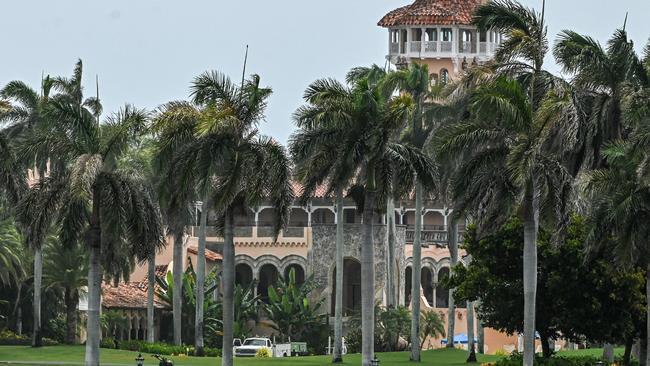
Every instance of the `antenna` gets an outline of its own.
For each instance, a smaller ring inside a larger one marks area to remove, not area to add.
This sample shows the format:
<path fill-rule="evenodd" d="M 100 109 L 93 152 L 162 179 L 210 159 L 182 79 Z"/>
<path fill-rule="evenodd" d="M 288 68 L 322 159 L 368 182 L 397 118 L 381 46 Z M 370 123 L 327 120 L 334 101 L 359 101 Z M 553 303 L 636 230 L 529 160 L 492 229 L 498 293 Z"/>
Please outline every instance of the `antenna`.
<path fill-rule="evenodd" d="M 99 110 L 99 105 L 100 101 L 99 96 L 99 91 L 98 78 L 98 74 L 96 74 L 96 98 L 97 108 L 96 113 L 97 125 L 99 125 L 100 124 L 99 119 L 100 115 Z"/>
<path fill-rule="evenodd" d="M 241 86 L 243 89 L 245 78 L 246 68 L 247 64 L 248 54 L 249 49 L 249 45 L 246 45 L 245 57 L 244 62 L 242 76 Z"/>
<path fill-rule="evenodd" d="M 628 18 L 629 12 L 626 12 L 625 18 L 622 30 L 624 31 L 626 30 L 626 26 Z"/>

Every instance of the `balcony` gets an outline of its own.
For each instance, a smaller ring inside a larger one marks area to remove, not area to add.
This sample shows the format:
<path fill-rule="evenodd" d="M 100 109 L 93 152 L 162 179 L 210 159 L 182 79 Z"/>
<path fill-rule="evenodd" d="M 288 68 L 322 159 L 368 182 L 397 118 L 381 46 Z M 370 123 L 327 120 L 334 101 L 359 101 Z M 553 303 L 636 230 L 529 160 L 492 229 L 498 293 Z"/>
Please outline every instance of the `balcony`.
<path fill-rule="evenodd" d="M 488 58 L 492 56 L 498 47 L 498 43 L 486 42 L 458 42 L 458 49 L 454 51 L 454 42 L 450 41 L 412 41 L 401 45 L 398 43 L 391 43 L 389 47 L 390 56 L 403 56 L 413 58 L 441 58 L 459 56 Z"/>
<path fill-rule="evenodd" d="M 443 247 L 447 246 L 448 242 L 447 227 L 442 225 L 424 225 L 421 234 L 421 242 L 425 245 L 433 245 Z M 405 239 L 406 243 L 411 244 L 413 243 L 415 236 L 415 228 L 412 226 L 407 226 Z M 458 240 L 460 243 L 463 239 L 464 227 L 459 227 Z"/>

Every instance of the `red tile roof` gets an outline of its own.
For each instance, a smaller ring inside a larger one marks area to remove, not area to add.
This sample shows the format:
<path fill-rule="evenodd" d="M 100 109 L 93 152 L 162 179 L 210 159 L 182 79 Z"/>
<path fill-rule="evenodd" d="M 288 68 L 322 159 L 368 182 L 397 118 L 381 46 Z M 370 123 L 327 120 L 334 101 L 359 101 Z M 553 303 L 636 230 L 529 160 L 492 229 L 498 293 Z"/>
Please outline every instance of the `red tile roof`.
<path fill-rule="evenodd" d="M 390 12 L 379 21 L 378 25 L 382 27 L 390 27 L 404 25 L 440 25 L 463 24 L 471 24 L 473 13 L 476 8 L 481 2 L 481 0 L 416 0 L 413 4 L 399 8 Z"/>
<path fill-rule="evenodd" d="M 148 285 L 146 281 L 141 282 L 121 283 L 116 288 L 111 284 L 106 283 L 102 285 L 102 306 L 107 308 L 120 309 L 146 309 L 147 305 L 147 291 Z M 167 305 L 154 296 L 154 307 L 158 309 L 168 309 Z"/>
<path fill-rule="evenodd" d="M 206 248 L 205 253 L 206 260 L 214 262 L 223 260 L 223 256 L 220 254 L 210 250 Z M 193 254 L 198 255 L 198 247 L 196 246 L 191 246 L 189 247 L 188 248 L 188 252 Z"/>
<path fill-rule="evenodd" d="M 312 194 L 312 198 L 327 198 L 327 194 L 328 186 L 326 185 L 319 185 L 315 190 L 313 196 Z M 291 182 L 291 183 L 293 191 L 295 197 L 299 197 L 302 195 L 303 189 L 303 185 L 298 182 L 294 181 Z"/>

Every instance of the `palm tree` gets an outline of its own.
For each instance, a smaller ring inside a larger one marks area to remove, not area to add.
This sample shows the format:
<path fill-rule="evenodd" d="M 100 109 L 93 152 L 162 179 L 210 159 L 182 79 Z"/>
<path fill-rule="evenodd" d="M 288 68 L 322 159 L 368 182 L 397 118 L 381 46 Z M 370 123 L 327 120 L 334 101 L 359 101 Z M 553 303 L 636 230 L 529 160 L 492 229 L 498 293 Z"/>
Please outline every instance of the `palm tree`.
<path fill-rule="evenodd" d="M 221 221 L 224 240 L 223 265 L 223 366 L 232 366 L 232 355 L 234 305 L 233 301 L 234 285 L 234 258 L 233 223 L 235 215 L 243 212 L 249 207 L 255 207 L 266 201 L 279 212 L 273 227 L 276 235 L 286 224 L 294 197 L 290 181 L 289 160 L 283 148 L 272 139 L 259 135 L 256 128 L 263 118 L 268 98 L 272 89 L 260 87 L 260 76 L 254 75 L 238 87 L 226 76 L 217 72 L 207 72 L 195 78 L 191 88 L 194 104 L 207 106 L 196 128 L 190 131 L 196 138 L 195 142 L 183 145 L 175 152 L 165 179 L 178 185 L 195 183 L 201 193 L 207 196 Z M 208 207 L 203 207 L 207 214 Z"/>
<path fill-rule="evenodd" d="M 428 311 L 422 311 L 420 319 L 422 323 L 420 329 L 421 332 L 420 337 L 420 348 L 422 349 L 427 338 L 427 337 L 434 338 L 445 337 L 445 326 L 441 315 L 434 310 L 430 310 Z"/>
<path fill-rule="evenodd" d="M 195 132 L 200 113 L 199 108 L 189 102 L 168 102 L 160 108 L 154 121 L 153 130 L 156 135 L 156 151 L 154 161 L 154 168 L 157 176 L 163 177 L 158 183 L 158 193 L 160 205 L 164 210 L 167 223 L 167 234 L 173 238 L 173 268 L 174 282 L 173 319 L 174 341 L 176 345 L 182 345 L 182 298 L 183 250 L 185 230 L 185 223 L 189 217 L 189 202 L 194 190 L 192 185 L 177 186 L 174 181 L 175 175 L 168 170 L 177 151 L 195 139 Z"/>
<path fill-rule="evenodd" d="M 353 69 L 348 76 L 349 87 L 334 80 L 319 80 L 310 85 L 305 94 L 306 105 L 297 112 L 296 122 L 300 130 L 292 136 L 291 152 L 301 160 L 317 155 L 322 147 L 335 146 L 338 154 L 323 160 L 307 186 L 326 183 L 326 177 L 334 177 L 329 183 L 329 192 L 336 188 L 331 182 L 338 183 L 341 177 L 355 176 L 355 185 L 351 187 L 349 194 L 354 197 L 362 208 L 361 270 L 362 294 L 362 365 L 369 366 L 373 357 L 374 339 L 374 319 L 375 285 L 373 226 L 376 210 L 385 208 L 392 187 L 399 187 L 401 194 L 411 191 L 416 181 L 432 187 L 434 179 L 434 164 L 418 149 L 394 141 L 394 137 L 401 128 L 412 109 L 413 102 L 410 96 L 392 97 L 392 93 L 383 83 L 385 79 L 377 75 L 373 70 Z"/>
<path fill-rule="evenodd" d="M 141 182 L 126 172 L 117 169 L 117 161 L 132 140 L 144 131 L 147 118 L 146 113 L 129 106 L 108 118 L 104 124 L 98 124 L 96 114 L 79 103 L 78 95 L 74 98 L 62 98 L 52 105 L 51 115 L 57 124 L 36 132 L 30 145 L 36 150 L 43 150 L 60 161 L 64 157 L 71 163 L 68 173 L 55 175 L 40 182 L 23 199 L 18 209 L 20 220 L 28 225 L 28 234 L 35 236 L 42 235 L 45 229 L 42 224 L 56 211 L 61 228 L 60 237 L 63 243 L 72 243 L 83 239 L 89 253 L 87 338 L 85 363 L 90 366 L 99 364 L 101 285 L 104 278 L 116 281 L 130 274 L 132 257 L 142 262 L 163 245 L 158 210 Z"/>
<path fill-rule="evenodd" d="M 68 344 L 74 344 L 76 340 L 77 322 L 77 309 L 82 288 L 88 284 L 87 279 L 88 270 L 87 259 L 87 254 L 85 248 L 76 243 L 72 243 L 66 247 L 54 236 L 50 236 L 46 241 L 44 249 L 44 260 L 43 264 L 44 272 L 43 280 L 46 288 L 64 293 L 63 294 L 66 313 L 66 331 L 65 342 Z"/>
<path fill-rule="evenodd" d="M 422 149 L 433 132 L 437 119 L 441 117 L 436 115 L 438 110 L 433 98 L 439 97 L 431 92 L 440 91 L 439 87 L 432 91 L 428 66 L 424 64 L 411 63 L 410 67 L 388 74 L 387 83 L 396 87 L 403 93 L 408 93 L 415 103 L 410 123 L 407 127 L 405 139 L 414 147 Z M 413 246 L 413 259 L 412 294 L 420 294 L 421 284 L 421 256 L 422 246 L 421 239 L 422 233 L 423 187 L 415 184 L 415 230 Z M 419 344 L 420 327 L 420 297 L 413 295 L 411 299 L 412 316 L 411 325 L 411 340 L 413 345 Z M 421 348 L 412 346 L 410 359 L 419 363 Z"/>
<path fill-rule="evenodd" d="M 546 218 L 563 218 L 571 186 L 572 177 L 560 161 L 569 145 L 555 134 L 557 130 L 565 127 L 563 120 L 550 118 L 544 111 L 535 113 L 528 92 L 520 82 L 501 76 L 476 90 L 473 97 L 470 119 L 452 125 L 441 130 L 438 151 L 441 156 L 462 157 L 462 162 L 455 178 L 454 201 L 459 212 L 476 212 L 479 227 L 489 230 L 514 212 L 520 212 L 525 223 L 524 261 L 525 305 L 524 323 L 525 365 L 532 365 L 534 355 L 537 258 L 536 242 L 540 213 Z"/>
<path fill-rule="evenodd" d="M 0 284 L 7 285 L 17 283 L 24 273 L 22 266 L 24 266 L 20 255 L 21 253 L 20 246 L 22 239 L 17 229 L 12 220 L 8 218 L 4 218 L 0 222 Z"/>
<path fill-rule="evenodd" d="M 601 150 L 604 145 L 628 135 L 630 131 L 623 121 L 622 102 L 629 84 L 637 85 L 649 82 L 641 60 L 635 52 L 633 42 L 627 38 L 627 33 L 623 30 L 617 30 L 604 49 L 596 40 L 573 31 L 565 30 L 559 36 L 553 51 L 555 58 L 565 72 L 573 76 L 572 85 L 577 89 L 581 105 L 587 115 L 586 122 L 579 132 L 584 136 L 580 140 L 580 154 L 577 158 L 574 169 L 579 169 L 583 164 L 592 169 L 603 166 Z"/>
<path fill-rule="evenodd" d="M 48 76 L 42 83 L 42 89 L 40 94 L 21 81 L 12 81 L 0 90 L 0 97 L 7 99 L 10 103 L 6 103 L 4 112 L 0 114 L 0 123 L 4 122 L 8 124 L 0 139 L 3 155 L 8 156 L 9 144 L 7 138 L 11 138 L 20 141 L 33 132 L 33 129 L 45 123 L 47 119 L 46 112 L 49 101 L 49 95 L 52 83 Z M 19 197 L 18 190 L 24 191 L 26 182 L 25 172 L 27 168 L 33 169 L 36 177 L 42 178 L 46 171 L 47 157 L 41 156 L 31 156 L 27 157 L 25 164 L 19 164 L 14 154 L 14 158 L 6 160 L 2 171 L 4 188 L 10 193 L 15 204 Z M 42 262 L 43 258 L 41 242 L 31 240 L 28 235 L 26 245 L 34 251 L 33 321 L 32 346 L 37 347 L 42 345 L 41 326 L 41 306 Z M 14 146 L 14 151 L 18 146 Z"/>

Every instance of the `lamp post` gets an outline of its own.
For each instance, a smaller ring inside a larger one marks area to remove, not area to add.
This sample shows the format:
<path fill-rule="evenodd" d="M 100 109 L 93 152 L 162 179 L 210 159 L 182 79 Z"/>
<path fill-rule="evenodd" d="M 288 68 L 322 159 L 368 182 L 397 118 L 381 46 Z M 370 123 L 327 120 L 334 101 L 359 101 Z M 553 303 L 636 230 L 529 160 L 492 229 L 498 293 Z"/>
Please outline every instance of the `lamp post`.
<path fill-rule="evenodd" d="M 137 366 L 143 366 L 144 362 L 144 357 L 139 353 L 135 360 Z"/>

